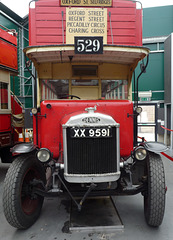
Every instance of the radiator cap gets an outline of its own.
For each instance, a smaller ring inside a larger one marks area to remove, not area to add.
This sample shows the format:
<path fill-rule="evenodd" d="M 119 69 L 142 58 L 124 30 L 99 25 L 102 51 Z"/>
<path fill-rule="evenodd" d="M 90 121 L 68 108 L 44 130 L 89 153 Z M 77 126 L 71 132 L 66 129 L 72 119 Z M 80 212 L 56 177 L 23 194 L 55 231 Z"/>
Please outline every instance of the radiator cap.
<path fill-rule="evenodd" d="M 89 113 L 93 113 L 97 110 L 97 106 L 96 105 L 93 107 L 89 107 L 84 110 L 87 111 Z"/>

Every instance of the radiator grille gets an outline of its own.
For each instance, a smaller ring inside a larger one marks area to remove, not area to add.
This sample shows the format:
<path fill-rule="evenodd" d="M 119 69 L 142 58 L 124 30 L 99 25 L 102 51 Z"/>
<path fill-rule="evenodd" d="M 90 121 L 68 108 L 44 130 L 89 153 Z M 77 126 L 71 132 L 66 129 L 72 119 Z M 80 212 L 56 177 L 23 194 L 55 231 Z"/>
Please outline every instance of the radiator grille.
<path fill-rule="evenodd" d="M 67 170 L 68 174 L 96 174 L 113 173 L 117 172 L 117 160 L 116 137 L 116 127 L 113 127 L 112 132 L 112 137 L 108 138 L 71 138 L 70 135 L 70 128 L 67 128 L 67 160 L 68 166 Z"/>

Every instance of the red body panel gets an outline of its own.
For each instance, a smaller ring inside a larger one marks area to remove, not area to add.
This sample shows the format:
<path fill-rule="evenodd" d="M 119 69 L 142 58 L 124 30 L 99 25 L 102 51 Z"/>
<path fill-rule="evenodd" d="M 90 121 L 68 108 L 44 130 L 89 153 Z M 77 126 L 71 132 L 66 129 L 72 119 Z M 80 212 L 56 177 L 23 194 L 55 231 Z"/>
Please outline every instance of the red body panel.
<path fill-rule="evenodd" d="M 0 133 L 4 132 L 11 131 L 11 114 L 0 114 Z"/>
<path fill-rule="evenodd" d="M 1 29 L 0 30 L 0 65 L 7 67 L 11 69 L 17 70 L 18 69 L 17 58 L 17 37 L 16 37 Z"/>
<path fill-rule="evenodd" d="M 15 73 L 18 69 L 17 58 L 17 37 L 7 32 L 2 29 L 0 29 L 0 67 L 2 67 L 11 72 L 15 70 Z M 22 113 L 22 109 L 19 104 L 15 101 L 13 97 L 11 95 L 11 109 L 9 109 L 9 113 L 8 114 L 2 111 L 0 115 L 0 147 L 10 146 L 16 142 L 18 141 L 18 136 L 17 134 L 12 127 L 11 122 L 11 113 L 16 114 Z M 11 93 L 8 93 L 6 89 L 1 89 L 0 95 L 1 94 L 3 94 L 2 102 L 0 103 L 5 104 L 8 106 L 8 95 Z M 18 128 L 18 130 L 20 130 L 21 131 L 22 130 Z"/>
<path fill-rule="evenodd" d="M 0 150 L 2 146 L 3 147 L 10 146 L 12 145 L 12 135 L 11 118 L 11 114 L 0 114 Z"/>
<path fill-rule="evenodd" d="M 17 46 L 17 37 L 10 34 L 2 29 L 0 29 L 0 38 L 1 38 L 16 46 Z"/>
<path fill-rule="evenodd" d="M 30 46 L 35 45 L 44 45 L 59 44 L 63 44 L 62 29 L 62 10 L 64 14 L 63 18 L 64 30 L 64 38 L 66 35 L 66 7 L 61 7 L 59 1 L 59 0 L 50 1 L 46 0 L 41 0 L 37 2 L 35 9 L 30 9 L 29 16 L 29 42 Z M 111 30 L 111 26 L 112 23 L 113 44 L 121 45 L 142 46 L 142 9 L 136 9 L 136 3 L 128 1 L 118 0 L 113 0 L 112 7 L 107 7 L 107 44 L 112 44 Z M 111 24 L 110 23 L 109 11 L 111 14 Z M 97 6 L 93 8 L 98 8 Z"/>
<path fill-rule="evenodd" d="M 0 114 L 0 150 L 2 146 L 3 147 L 10 146 L 12 145 L 12 135 L 11 118 L 11 114 Z"/>
<path fill-rule="evenodd" d="M 110 100 L 105 101 L 101 100 L 96 101 L 92 100 L 93 101 L 81 100 L 77 101 L 73 100 L 64 100 L 60 101 L 43 101 L 41 104 L 41 110 L 40 117 L 38 117 L 38 132 L 39 134 L 38 139 L 38 143 L 39 147 L 45 147 L 49 149 L 53 154 L 54 158 L 57 158 L 62 150 L 63 141 L 62 136 L 62 125 L 73 115 L 79 114 L 85 112 L 85 108 L 90 107 L 97 106 L 97 112 L 112 116 L 115 121 L 120 124 L 120 152 L 121 156 L 129 156 L 133 148 L 133 118 L 127 116 L 129 112 L 129 114 L 133 114 L 133 106 L 132 102 L 125 100 L 120 101 Z M 36 120 L 34 116 L 34 142 L 36 145 Z M 52 105 L 51 109 L 45 108 L 48 103 Z M 46 117 L 42 116 L 46 114 Z"/>

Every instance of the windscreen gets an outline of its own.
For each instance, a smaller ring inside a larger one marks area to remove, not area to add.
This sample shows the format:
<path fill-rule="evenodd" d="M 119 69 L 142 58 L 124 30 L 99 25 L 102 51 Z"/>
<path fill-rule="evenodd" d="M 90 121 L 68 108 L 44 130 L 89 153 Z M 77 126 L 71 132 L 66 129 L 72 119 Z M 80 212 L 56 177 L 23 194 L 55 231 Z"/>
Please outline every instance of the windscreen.
<path fill-rule="evenodd" d="M 128 82 L 125 80 L 103 80 L 101 81 L 102 91 L 102 98 L 107 99 L 114 99 L 121 100 L 128 99 Z"/>
<path fill-rule="evenodd" d="M 94 88 L 98 88 L 98 92 L 100 92 L 100 96 L 96 99 L 112 99 L 123 100 L 128 99 L 128 81 L 126 80 L 109 80 L 87 79 L 76 79 L 68 80 L 64 79 L 60 79 L 58 80 L 42 80 L 41 83 L 41 99 L 43 100 L 64 99 L 69 99 L 71 95 L 70 94 L 71 91 L 72 93 L 74 88 L 79 88 L 81 92 L 82 91 L 85 91 L 85 96 L 86 94 L 86 89 L 90 89 L 91 92 L 93 87 Z"/>

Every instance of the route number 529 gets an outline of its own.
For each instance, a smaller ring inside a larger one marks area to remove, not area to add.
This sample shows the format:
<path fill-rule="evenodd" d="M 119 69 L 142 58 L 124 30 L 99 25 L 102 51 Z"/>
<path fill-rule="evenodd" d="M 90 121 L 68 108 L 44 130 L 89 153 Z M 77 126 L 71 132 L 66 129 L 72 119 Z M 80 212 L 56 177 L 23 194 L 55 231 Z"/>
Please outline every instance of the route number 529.
<path fill-rule="evenodd" d="M 103 54 L 103 37 L 75 37 L 75 53 L 78 54 Z"/>

